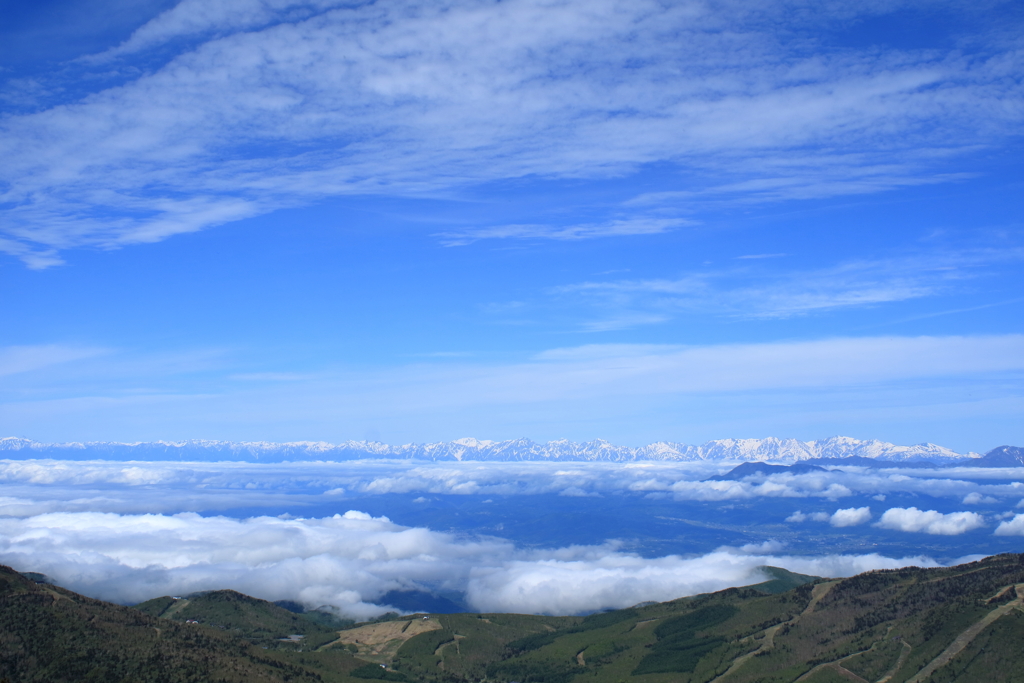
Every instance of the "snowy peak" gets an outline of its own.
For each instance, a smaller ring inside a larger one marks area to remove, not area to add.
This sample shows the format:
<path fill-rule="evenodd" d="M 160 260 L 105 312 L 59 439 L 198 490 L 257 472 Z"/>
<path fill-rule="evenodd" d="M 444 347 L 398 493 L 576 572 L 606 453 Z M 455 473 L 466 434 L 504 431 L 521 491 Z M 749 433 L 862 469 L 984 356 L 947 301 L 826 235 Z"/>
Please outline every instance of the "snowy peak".
<path fill-rule="evenodd" d="M 863 441 L 849 437 L 836 436 L 817 441 L 773 438 L 713 440 L 697 446 L 670 442 L 659 442 L 639 447 L 618 446 L 600 439 L 582 443 L 563 440 L 538 443 L 525 438 L 505 441 L 482 440 L 468 437 L 449 442 L 392 446 L 378 442 L 348 441 L 336 444 L 308 441 L 282 443 L 266 442 L 235 442 L 200 440 L 143 442 L 130 443 L 100 442 L 46 444 L 16 437 L 0 438 L 0 457 L 17 459 L 46 458 L 81 460 L 234 461 L 280 462 L 289 461 L 339 461 L 369 459 L 394 459 L 432 461 L 559 461 L 572 462 L 709 461 L 796 462 L 817 458 L 843 458 L 855 456 L 896 463 L 923 461 L 952 464 L 965 459 L 982 457 L 975 453 L 962 454 L 931 443 L 903 446 L 875 440 Z"/>

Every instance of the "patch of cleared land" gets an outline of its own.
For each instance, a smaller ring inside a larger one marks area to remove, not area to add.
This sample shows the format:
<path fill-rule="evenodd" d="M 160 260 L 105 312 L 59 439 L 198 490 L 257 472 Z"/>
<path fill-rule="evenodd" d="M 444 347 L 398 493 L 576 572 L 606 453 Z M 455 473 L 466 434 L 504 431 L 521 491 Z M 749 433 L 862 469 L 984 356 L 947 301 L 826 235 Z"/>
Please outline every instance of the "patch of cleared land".
<path fill-rule="evenodd" d="M 425 632 L 441 629 L 443 627 L 435 617 L 425 619 L 418 617 L 410 620 L 400 620 L 370 624 L 339 632 L 340 638 L 327 646 L 337 643 L 355 645 L 358 649 L 357 656 L 368 661 L 384 664 L 389 663 L 402 645 L 411 638 Z"/>

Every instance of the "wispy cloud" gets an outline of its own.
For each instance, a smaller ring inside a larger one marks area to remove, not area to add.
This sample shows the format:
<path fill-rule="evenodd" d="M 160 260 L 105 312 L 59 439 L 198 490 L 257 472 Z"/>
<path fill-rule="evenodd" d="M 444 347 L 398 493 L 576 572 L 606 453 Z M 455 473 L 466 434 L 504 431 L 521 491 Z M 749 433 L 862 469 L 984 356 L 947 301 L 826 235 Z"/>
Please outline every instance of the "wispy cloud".
<path fill-rule="evenodd" d="M 38 268 L 58 263 L 57 251 L 86 245 L 110 248 L 151 241 L 329 197 L 355 194 L 423 194 L 515 178 L 588 178 L 620 176 L 652 162 L 693 170 L 713 180 L 680 191 L 704 192 L 736 200 L 856 193 L 960 177 L 942 170 L 947 160 L 1016 135 L 1020 122 L 1019 54 L 997 46 L 979 56 L 886 50 L 810 49 L 832 27 L 891 7 L 822 5 L 795 13 L 789 2 L 761 3 L 756 13 L 737 5 L 576 0 L 553 4 L 539 0 L 419 2 L 356 5 L 327 2 L 200 2 L 187 0 L 137 30 L 127 42 L 102 56 L 76 61 L 67 73 L 78 89 L 119 77 L 119 83 L 32 113 L 7 116 L 0 124 L 0 199 L 6 207 L 1 249 Z M 558 237 L 558 232 L 530 225 L 496 228 L 492 234 Z M 567 232 L 562 239 L 615 232 L 614 223 L 600 222 Z M 132 70 L 137 54 L 145 58 L 146 69 Z"/>
<path fill-rule="evenodd" d="M 119 45 L 100 54 L 83 58 L 92 63 L 107 63 L 115 58 L 162 46 L 171 41 L 228 34 L 243 30 L 261 29 L 285 21 L 299 21 L 348 4 L 335 0 L 237 0 L 233 1 L 213 0 L 205 2 L 198 0 L 182 0 L 172 8 L 163 12 L 132 33 L 130 37 Z"/>
<path fill-rule="evenodd" d="M 1024 261 L 1024 250 L 1012 247 L 1007 249 L 980 249 L 868 260 L 852 260 L 825 268 L 792 269 L 781 272 L 739 268 L 692 273 L 673 279 L 596 281 L 558 287 L 551 291 L 557 296 L 582 297 L 597 308 L 612 311 L 614 317 L 657 316 L 668 319 L 683 312 L 698 312 L 746 318 L 787 318 L 848 308 L 866 307 L 927 297 L 952 291 L 966 281 L 985 276 L 987 265 Z M 771 255 L 755 255 L 738 258 L 757 261 Z"/>
<path fill-rule="evenodd" d="M 623 313 L 589 321 L 582 324 L 582 329 L 589 332 L 604 332 L 628 329 L 644 325 L 651 325 L 665 322 L 671 319 L 670 315 L 656 313 L 634 312 L 623 312 Z"/>
<path fill-rule="evenodd" d="M 660 234 L 690 222 L 677 219 L 647 219 L 640 218 L 619 220 L 598 224 L 584 224 L 565 226 L 533 225 L 508 225 L 439 233 L 435 235 L 445 246 L 462 246 L 486 239 L 533 239 L 574 240 L 607 237 Z"/>
<path fill-rule="evenodd" d="M 45 345 L 0 347 L 0 377 L 43 369 L 52 366 L 92 358 L 110 353 L 108 349 L 51 344 Z"/>
<path fill-rule="evenodd" d="M 809 341 L 695 346 L 671 345 L 590 345 L 554 349 L 509 362 L 427 361 L 390 368 L 324 368 L 284 382 L 278 372 L 240 382 L 229 377 L 243 373 L 238 361 L 212 352 L 147 357 L 121 353 L 63 363 L 59 374 L 46 367 L 20 373 L 0 389 L 0 426 L 12 434 L 25 434 L 29 425 L 62 423 L 70 418 L 90 435 L 100 425 L 104 430 L 157 429 L 150 438 L 180 435 L 224 435 L 229 425 L 263 434 L 268 425 L 304 425 L 302 434 L 339 434 L 339 425 L 362 421 L 430 421 L 430 435 L 442 424 L 466 433 L 489 423 L 484 413 L 502 405 L 509 411 L 540 411 L 545 432 L 579 409 L 595 419 L 611 409 L 620 414 L 626 401 L 668 406 L 674 398 L 748 395 L 752 392 L 826 391 L 859 387 L 879 401 L 894 387 L 913 381 L 945 382 L 954 378 L 986 381 L 998 372 L 998 391 L 1006 391 L 1024 365 L 1024 335 L 979 336 L 834 338 Z M 934 414 L 934 393 L 914 398 Z M 1015 410 L 1016 400 L 1003 401 L 1001 410 Z"/>
<path fill-rule="evenodd" d="M 779 157 L 762 159 L 763 163 L 755 177 L 736 182 L 698 187 L 686 190 L 643 193 L 623 203 L 627 207 L 651 209 L 658 207 L 695 209 L 703 206 L 727 203 L 753 204 L 795 200 L 821 199 L 839 196 L 869 194 L 892 189 L 961 181 L 974 177 L 973 173 L 947 173 L 929 172 L 930 167 L 938 161 L 931 150 L 909 151 L 899 163 L 878 164 L 878 156 L 857 153 L 803 157 L 796 155 L 786 158 Z M 968 153 L 971 149 L 961 149 L 959 153 Z M 951 156 L 948 150 L 944 156 Z"/>

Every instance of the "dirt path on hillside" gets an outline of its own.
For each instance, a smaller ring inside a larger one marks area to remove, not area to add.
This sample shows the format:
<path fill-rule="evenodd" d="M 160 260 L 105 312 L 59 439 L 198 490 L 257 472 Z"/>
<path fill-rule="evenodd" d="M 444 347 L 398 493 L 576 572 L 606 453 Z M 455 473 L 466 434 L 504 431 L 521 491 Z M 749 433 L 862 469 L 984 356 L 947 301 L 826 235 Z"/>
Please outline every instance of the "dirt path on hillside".
<path fill-rule="evenodd" d="M 713 679 L 710 683 L 720 683 L 737 671 L 751 658 L 774 649 L 774 638 L 778 631 L 785 626 L 792 626 L 799 622 L 801 618 L 811 613 L 817 605 L 831 590 L 840 581 L 836 580 L 813 585 L 810 601 L 800 614 L 787 621 L 764 630 L 762 644 L 756 649 L 736 658 L 726 672 Z"/>
<path fill-rule="evenodd" d="M 902 650 L 896 662 L 876 683 L 888 683 L 895 675 L 904 664 L 912 651 L 912 647 L 906 642 L 901 640 L 902 646 Z"/>
<path fill-rule="evenodd" d="M 883 640 L 874 641 L 869 648 L 846 655 L 834 661 L 819 664 L 796 679 L 795 683 L 809 679 L 822 669 L 830 669 L 839 675 L 851 680 L 860 683 L 872 683 L 842 666 L 842 663 L 859 655 L 869 652 L 885 640 Z"/>
<path fill-rule="evenodd" d="M 932 660 L 914 676 L 905 683 L 923 683 L 937 670 L 948 663 L 974 640 L 990 624 L 1015 609 L 1024 609 L 1024 584 L 1005 586 L 994 596 L 986 602 L 991 602 L 1013 589 L 1018 597 L 994 609 L 962 632 L 953 641 L 945 650 Z M 834 661 L 820 664 L 796 679 L 795 683 L 809 679 L 817 672 L 825 668 L 829 668 L 850 680 L 868 682 L 843 667 L 842 662 L 873 649 L 885 639 L 873 642 L 867 650 L 847 655 Z M 903 648 L 896 662 L 876 683 L 889 683 L 904 664 L 912 651 L 912 646 L 901 640 Z"/>
<path fill-rule="evenodd" d="M 977 622 L 966 629 L 941 653 L 905 683 L 921 683 L 931 676 L 935 671 L 949 662 L 970 644 L 987 626 L 1008 613 L 1024 605 L 1024 584 L 1017 584 L 1014 588 L 1017 596 L 1015 599 L 994 609 Z"/>
<path fill-rule="evenodd" d="M 841 664 L 835 664 L 832 669 L 841 676 L 857 683 L 872 683 L 843 667 Z"/>
<path fill-rule="evenodd" d="M 814 667 L 797 678 L 793 683 L 798 683 L 810 679 L 818 672 L 824 669 L 829 669 L 846 678 L 863 683 L 871 683 L 842 666 L 842 662 L 864 653 L 871 651 L 880 641 L 875 641 L 870 647 L 864 650 L 852 653 L 834 661 L 822 663 Z"/>

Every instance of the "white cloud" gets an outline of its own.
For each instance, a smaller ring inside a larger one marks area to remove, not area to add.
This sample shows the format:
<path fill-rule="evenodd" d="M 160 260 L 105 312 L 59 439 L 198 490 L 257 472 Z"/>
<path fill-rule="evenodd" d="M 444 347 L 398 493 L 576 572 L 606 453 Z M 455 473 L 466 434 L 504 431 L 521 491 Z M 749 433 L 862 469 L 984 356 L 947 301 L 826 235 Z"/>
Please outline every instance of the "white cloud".
<path fill-rule="evenodd" d="M 870 520 L 872 516 L 869 507 L 863 507 L 859 508 L 838 509 L 830 518 L 830 524 L 835 527 L 846 527 L 859 525 L 865 523 Z"/>
<path fill-rule="evenodd" d="M 8 564 L 37 567 L 70 588 L 109 599 L 131 602 L 162 595 L 229 586 L 260 597 L 299 600 L 309 605 L 330 604 L 358 617 L 382 612 L 369 601 L 390 589 L 416 587 L 424 582 L 441 587 L 451 580 L 459 588 L 469 568 L 463 560 L 487 556 L 506 557 L 513 551 L 509 543 L 496 539 L 465 541 L 424 529 L 402 527 L 355 510 L 325 519 L 286 519 L 263 517 L 240 520 L 183 513 L 175 515 L 122 515 L 95 513 L 53 513 L 5 523 L 0 554 Z"/>
<path fill-rule="evenodd" d="M 737 548 L 741 552 L 751 554 L 760 554 L 760 555 L 777 553 L 784 549 L 786 544 L 773 539 L 770 539 L 758 544 L 746 544 Z"/>
<path fill-rule="evenodd" d="M 967 494 L 962 500 L 962 503 L 967 505 L 984 504 L 993 504 L 998 502 L 998 500 L 990 496 L 986 496 L 976 491 Z"/>
<path fill-rule="evenodd" d="M 830 49 L 819 41 L 841 22 L 890 10 L 866 6 L 819 6 L 794 13 L 788 2 L 761 3 L 755 13 L 736 5 L 609 0 L 396 2 L 338 6 L 331 2 L 202 2 L 187 0 L 142 27 L 122 46 L 97 59 L 76 62 L 75 92 L 93 82 L 87 69 L 106 75 L 116 66 L 126 81 L 44 110 L 3 119 L 0 149 L 7 226 L 0 248 L 39 268 L 57 262 L 56 251 L 86 244 L 109 248 L 150 241 L 332 196 L 355 194 L 429 194 L 502 179 L 603 177 L 626 174 L 647 163 L 661 163 L 696 170 L 711 180 L 688 191 L 744 198 L 806 197 L 873 191 L 952 178 L 938 166 L 952 156 L 1002 141 L 1019 129 L 1020 84 L 1007 76 L 1019 72 L 1020 56 L 996 45 L 984 56 L 870 49 Z M 151 69 L 132 70 L 131 54 L 157 45 L 175 56 Z"/>
<path fill-rule="evenodd" d="M 984 518 L 979 514 L 972 512 L 958 512 L 943 514 L 934 510 L 922 511 L 913 506 L 909 508 L 891 508 L 883 514 L 876 526 L 895 530 L 911 532 L 920 532 L 937 535 L 959 535 L 978 528 L 985 526 Z"/>
<path fill-rule="evenodd" d="M 512 561 L 500 567 L 479 567 L 472 572 L 468 596 L 473 605 L 482 611 L 506 611 L 514 605 L 521 611 L 538 613 L 569 614 L 587 611 L 600 604 L 624 607 L 650 600 L 664 601 L 687 594 L 717 590 L 730 585 L 743 585 L 765 580 L 756 573 L 757 563 L 763 556 L 718 552 L 688 560 L 676 556 L 650 558 L 614 553 L 570 559 L 550 558 L 527 561 Z"/>
<path fill-rule="evenodd" d="M 767 564 L 824 576 L 847 576 L 864 570 L 912 565 L 934 566 L 935 562 L 923 557 L 895 559 L 873 555 L 806 558 L 774 555 L 782 547 L 773 543 L 737 549 L 723 548 L 703 556 L 646 558 L 619 551 L 614 544 L 526 551 L 494 538 L 462 538 L 421 528 L 408 528 L 356 511 L 321 519 L 258 517 L 242 520 L 185 513 L 173 515 L 120 515 L 91 512 L 46 514 L 6 521 L 0 533 L 0 561 L 22 570 L 43 571 L 68 588 L 104 599 L 127 602 L 206 589 L 230 588 L 267 599 L 294 599 L 311 606 L 330 605 L 361 619 L 386 610 L 373 602 L 387 590 L 409 588 L 464 590 L 471 605 L 478 610 L 564 614 L 627 606 L 646 600 L 663 600 L 765 580 L 756 568 Z"/>
<path fill-rule="evenodd" d="M 831 520 L 833 516 L 828 513 L 824 512 L 804 513 L 798 510 L 784 520 L 788 522 L 800 523 L 809 520 L 819 522 L 826 522 Z"/>
<path fill-rule="evenodd" d="M 62 265 L 64 261 L 58 254 L 57 249 L 46 247 L 39 247 L 31 245 L 20 239 L 11 239 L 0 237 L 0 253 L 11 255 L 21 260 L 28 268 L 38 270 L 58 265 Z"/>
<path fill-rule="evenodd" d="M 650 480 L 631 485 L 631 490 L 669 490 L 677 500 L 714 500 L 751 499 L 764 497 L 775 498 L 797 498 L 814 497 L 834 500 L 853 495 L 852 491 L 844 485 L 819 478 L 797 478 L 784 476 L 768 477 L 765 481 L 758 483 L 743 481 L 702 481 L 680 480 L 672 483 Z"/>
<path fill-rule="evenodd" d="M 999 524 L 994 533 L 995 535 L 1004 536 L 1009 536 L 1024 535 L 1024 514 L 1016 514 L 1012 519 L 1003 521 Z"/>

